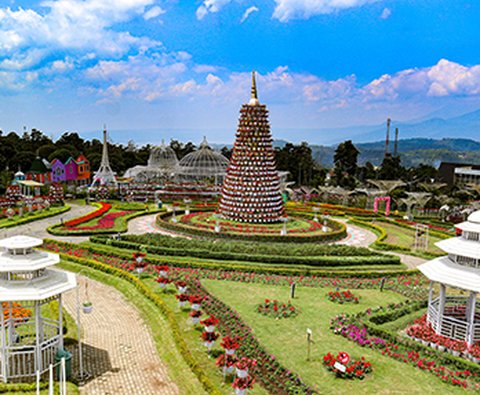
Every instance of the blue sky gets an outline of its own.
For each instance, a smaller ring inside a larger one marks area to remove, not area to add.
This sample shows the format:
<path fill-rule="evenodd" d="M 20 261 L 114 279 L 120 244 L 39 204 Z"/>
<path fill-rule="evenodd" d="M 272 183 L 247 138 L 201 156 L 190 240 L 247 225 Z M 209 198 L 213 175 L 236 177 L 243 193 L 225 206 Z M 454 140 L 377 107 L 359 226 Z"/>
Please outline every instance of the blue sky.
<path fill-rule="evenodd" d="M 248 100 L 251 69 L 257 70 L 260 100 L 268 104 L 274 137 L 295 141 L 306 140 L 314 143 L 331 142 L 333 137 L 322 134 L 322 129 L 381 123 L 388 117 L 401 121 L 427 118 L 431 113 L 448 118 L 480 107 L 480 2 L 455 0 L 90 0 L 5 0 L 0 3 L 0 129 L 6 132 L 34 126 L 55 137 L 69 129 L 91 138 L 106 122 L 114 140 L 158 143 L 162 138 L 200 141 L 204 134 L 213 142 L 231 143 L 234 139 L 239 107 Z"/>

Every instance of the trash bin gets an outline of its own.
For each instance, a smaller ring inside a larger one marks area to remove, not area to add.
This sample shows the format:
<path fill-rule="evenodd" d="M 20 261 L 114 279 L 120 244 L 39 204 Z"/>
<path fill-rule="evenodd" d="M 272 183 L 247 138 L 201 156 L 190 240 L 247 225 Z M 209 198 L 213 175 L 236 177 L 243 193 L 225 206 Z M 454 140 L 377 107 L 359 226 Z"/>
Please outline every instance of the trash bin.
<path fill-rule="evenodd" d="M 62 358 L 65 358 L 65 365 L 66 379 L 68 379 L 71 377 L 72 369 L 72 354 L 66 350 L 64 349 L 59 349 L 56 354 L 55 357 L 55 362 L 60 364 L 57 367 L 57 379 L 61 378 L 60 377 L 61 367 L 60 362 Z"/>
<path fill-rule="evenodd" d="M 157 204 L 158 209 L 161 209 L 163 205 L 162 201 L 158 201 Z"/>

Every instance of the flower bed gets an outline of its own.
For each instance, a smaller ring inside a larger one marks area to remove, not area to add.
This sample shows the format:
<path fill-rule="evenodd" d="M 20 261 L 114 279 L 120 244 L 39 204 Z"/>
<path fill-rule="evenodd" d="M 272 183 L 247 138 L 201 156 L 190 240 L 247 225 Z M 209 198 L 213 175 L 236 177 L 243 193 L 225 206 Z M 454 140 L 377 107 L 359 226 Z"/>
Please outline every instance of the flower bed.
<path fill-rule="evenodd" d="M 93 219 L 101 216 L 110 210 L 112 206 L 110 203 L 101 202 L 99 203 L 93 203 L 98 206 L 98 209 L 85 215 L 71 220 L 64 223 L 64 227 L 69 228 L 75 227 L 85 222 L 89 221 Z"/>
<path fill-rule="evenodd" d="M 90 231 L 102 229 L 110 229 L 114 228 L 115 224 L 115 220 L 119 217 L 126 216 L 134 212 L 132 211 L 117 211 L 119 212 L 109 213 L 101 218 L 99 220 L 96 225 L 88 226 L 79 226 L 69 227 L 63 228 L 69 231 Z"/>
<path fill-rule="evenodd" d="M 327 353 L 323 358 L 323 362 L 327 369 L 337 375 L 337 377 L 343 378 L 354 379 L 359 379 L 361 380 L 365 378 L 365 376 L 372 372 L 372 367 L 370 363 L 362 356 L 360 360 L 356 360 L 350 359 L 346 353 L 339 353 L 336 357 L 330 353 Z"/>
<path fill-rule="evenodd" d="M 350 290 L 345 290 L 347 291 L 332 291 L 327 294 L 329 300 L 336 303 L 342 304 L 347 303 L 351 303 L 358 304 L 359 302 L 359 297 L 355 296 Z"/>
<path fill-rule="evenodd" d="M 335 334 L 342 336 L 363 347 L 368 347 L 379 351 L 384 355 L 432 374 L 447 383 L 457 386 L 479 389 L 479 376 L 480 368 L 476 368 L 472 363 L 467 362 L 461 363 L 461 360 L 444 353 L 445 358 L 430 349 L 407 341 L 401 341 L 395 333 L 391 333 L 378 327 L 374 324 L 367 324 L 371 321 L 384 322 L 376 313 L 380 312 L 384 315 L 397 318 L 398 312 L 403 310 L 407 312 L 411 311 L 408 303 L 393 305 L 386 308 L 370 309 L 355 316 L 343 314 L 333 318 L 331 322 L 331 328 Z M 373 336 L 369 333 L 370 329 L 376 333 L 385 335 L 385 338 Z"/>
<path fill-rule="evenodd" d="M 157 225 L 161 228 L 175 232 L 194 236 L 235 239 L 262 242 L 292 242 L 296 243 L 315 242 L 323 242 L 341 239 L 347 236 L 346 231 L 346 226 L 340 222 L 328 220 L 327 226 L 332 230 L 323 233 L 321 224 L 315 221 L 308 222 L 307 218 L 301 220 L 310 224 L 308 228 L 303 227 L 299 228 L 298 232 L 289 231 L 286 235 L 280 235 L 281 225 L 275 224 L 270 225 L 237 223 L 232 221 L 228 221 L 228 225 L 221 226 L 220 232 L 215 232 L 215 221 L 209 225 L 199 222 L 194 224 L 193 219 L 195 216 L 202 215 L 212 216 L 213 213 L 193 213 L 187 216 L 180 216 L 180 222 L 175 223 L 169 222 L 173 214 L 169 212 L 157 215 Z M 189 219 L 188 224 L 181 221 L 183 217 Z M 275 230 L 270 231 L 270 227 Z"/>
<path fill-rule="evenodd" d="M 265 299 L 264 303 L 257 305 L 257 312 L 263 315 L 271 317 L 277 319 L 286 318 L 290 318 L 294 317 L 298 315 L 298 309 L 293 306 L 290 302 L 284 303 L 274 300 Z"/>

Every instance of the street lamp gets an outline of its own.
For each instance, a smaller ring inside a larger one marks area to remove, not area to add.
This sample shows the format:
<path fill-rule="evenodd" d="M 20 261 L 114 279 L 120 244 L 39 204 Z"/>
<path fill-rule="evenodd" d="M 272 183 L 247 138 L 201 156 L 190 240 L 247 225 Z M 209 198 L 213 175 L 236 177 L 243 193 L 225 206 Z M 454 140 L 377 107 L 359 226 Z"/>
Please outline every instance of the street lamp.
<path fill-rule="evenodd" d="M 313 221 L 317 222 L 319 221 L 318 216 L 317 217 L 319 210 L 320 212 L 320 208 L 318 206 L 314 206 L 313 208 L 314 216 Z"/>
<path fill-rule="evenodd" d="M 287 222 L 289 221 L 288 217 L 283 217 L 279 219 L 283 222 L 283 226 L 280 234 L 282 235 L 280 236 L 286 236 L 287 234 Z"/>
<path fill-rule="evenodd" d="M 184 203 L 186 207 L 185 214 L 188 215 L 190 214 L 190 205 L 192 202 L 190 199 L 186 198 L 184 199 Z"/>
<path fill-rule="evenodd" d="M 83 269 L 76 273 L 77 278 L 76 297 L 77 318 L 78 336 L 78 344 L 79 366 L 78 381 L 79 385 L 83 385 L 86 380 L 91 376 L 87 371 L 84 371 L 83 364 L 83 357 L 81 337 L 81 323 L 80 304 L 79 285 L 78 287 L 79 281 L 79 275 L 84 271 Z"/>

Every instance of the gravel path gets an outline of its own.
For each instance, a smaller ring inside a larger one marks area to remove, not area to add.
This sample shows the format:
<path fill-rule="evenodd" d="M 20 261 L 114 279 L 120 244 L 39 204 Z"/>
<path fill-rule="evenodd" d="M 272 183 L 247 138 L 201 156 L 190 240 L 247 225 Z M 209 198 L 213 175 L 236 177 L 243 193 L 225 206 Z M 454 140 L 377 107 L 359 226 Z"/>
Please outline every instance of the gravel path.
<path fill-rule="evenodd" d="M 85 282 L 88 281 L 88 297 L 94 304 L 94 309 L 92 313 L 88 314 L 81 313 L 84 366 L 85 371 L 94 373 L 94 377 L 81 388 L 80 393 L 87 395 L 177 395 L 179 392 L 176 384 L 170 380 L 165 366 L 159 358 L 149 329 L 134 306 L 124 298 L 122 294 L 114 288 L 84 277 L 80 276 L 79 281 L 80 299 L 85 302 Z M 64 295 L 64 304 L 67 310 L 72 316 L 76 318 L 76 291 L 72 290 Z M 77 348 L 68 347 L 74 352 L 73 359 L 75 372 L 77 368 Z"/>

